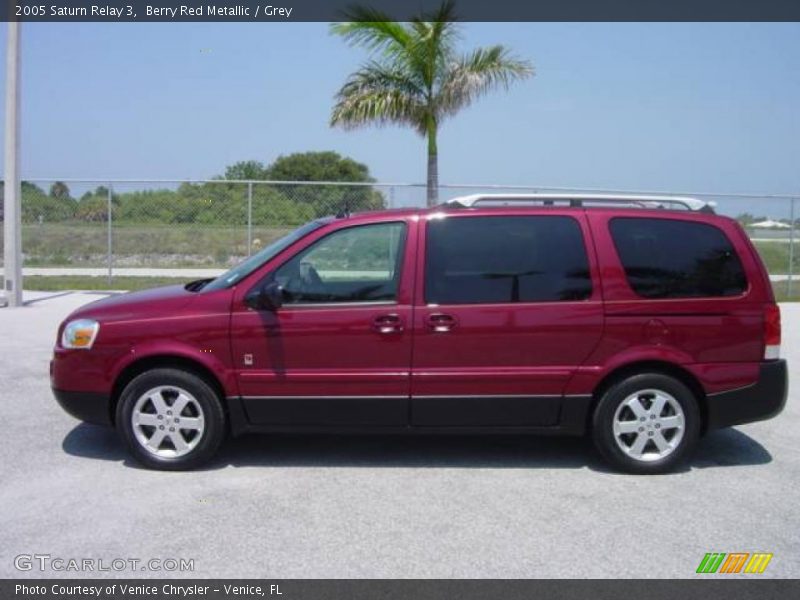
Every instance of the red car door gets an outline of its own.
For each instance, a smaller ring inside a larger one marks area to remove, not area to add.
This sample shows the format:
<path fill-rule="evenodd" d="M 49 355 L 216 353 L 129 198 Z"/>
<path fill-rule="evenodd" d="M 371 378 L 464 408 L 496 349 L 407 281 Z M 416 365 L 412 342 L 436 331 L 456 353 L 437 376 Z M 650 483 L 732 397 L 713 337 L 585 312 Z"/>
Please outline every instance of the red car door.
<path fill-rule="evenodd" d="M 253 310 L 243 301 L 253 285 L 240 287 L 235 296 L 231 324 L 231 341 L 239 388 L 249 420 L 254 424 L 277 426 L 407 426 L 410 377 L 412 299 L 416 222 L 410 218 L 387 217 L 342 219 L 316 233 L 302 246 L 274 259 L 256 285 L 274 281 L 283 287 L 283 305 L 276 310 Z"/>
<path fill-rule="evenodd" d="M 558 423 L 566 384 L 599 341 L 604 324 L 600 285 L 590 234 L 583 211 L 552 209 L 514 211 L 507 209 L 487 209 L 433 214 L 421 221 L 417 271 L 415 333 L 412 378 L 411 423 L 417 426 L 549 426 Z"/>

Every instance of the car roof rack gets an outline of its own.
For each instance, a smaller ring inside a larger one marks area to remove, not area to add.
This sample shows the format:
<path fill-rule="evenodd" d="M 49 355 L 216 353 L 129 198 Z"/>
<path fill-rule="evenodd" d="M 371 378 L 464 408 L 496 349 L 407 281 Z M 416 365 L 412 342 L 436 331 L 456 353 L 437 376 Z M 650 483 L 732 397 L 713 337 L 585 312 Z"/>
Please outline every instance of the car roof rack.
<path fill-rule="evenodd" d="M 686 197 L 655 195 L 577 194 L 560 193 L 556 194 L 542 193 L 529 193 L 527 194 L 475 194 L 453 198 L 445 202 L 444 206 L 448 207 L 471 208 L 481 204 L 505 206 L 513 204 L 540 204 L 544 206 L 566 205 L 572 207 L 581 207 L 589 205 L 600 206 L 622 206 L 627 205 L 641 208 L 660 209 L 675 208 L 698 212 L 714 213 L 715 202 L 701 200 L 696 198 Z"/>

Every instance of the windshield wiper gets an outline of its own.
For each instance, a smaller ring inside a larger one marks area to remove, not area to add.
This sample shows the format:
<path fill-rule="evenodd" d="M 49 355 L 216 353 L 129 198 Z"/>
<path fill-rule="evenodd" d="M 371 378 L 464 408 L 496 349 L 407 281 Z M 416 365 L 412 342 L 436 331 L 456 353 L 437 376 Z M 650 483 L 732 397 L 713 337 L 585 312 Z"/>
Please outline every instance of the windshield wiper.
<path fill-rule="evenodd" d="M 194 281 L 187 283 L 184 287 L 187 291 L 194 292 L 200 291 L 204 287 L 209 283 L 215 279 L 213 278 L 205 278 L 207 279 L 202 279 Z"/>

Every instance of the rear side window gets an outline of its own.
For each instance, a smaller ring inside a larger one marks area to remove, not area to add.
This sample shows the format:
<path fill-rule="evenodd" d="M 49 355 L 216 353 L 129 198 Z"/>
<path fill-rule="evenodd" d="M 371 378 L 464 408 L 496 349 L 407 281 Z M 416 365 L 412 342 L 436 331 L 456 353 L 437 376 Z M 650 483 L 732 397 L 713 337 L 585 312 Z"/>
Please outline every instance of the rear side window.
<path fill-rule="evenodd" d="M 612 219 L 610 225 L 611 234 L 631 288 L 639 295 L 648 298 L 677 298 L 734 296 L 743 293 L 747 286 L 746 278 L 739 258 L 725 234 L 715 226 L 695 222 L 665 219 L 619 217 Z"/>
<path fill-rule="evenodd" d="M 425 301 L 432 304 L 503 303 L 583 300 L 591 295 L 592 288 L 587 256 L 580 227 L 573 218 L 562 216 L 490 216 L 486 217 L 453 217 L 428 221 L 425 285 Z"/>

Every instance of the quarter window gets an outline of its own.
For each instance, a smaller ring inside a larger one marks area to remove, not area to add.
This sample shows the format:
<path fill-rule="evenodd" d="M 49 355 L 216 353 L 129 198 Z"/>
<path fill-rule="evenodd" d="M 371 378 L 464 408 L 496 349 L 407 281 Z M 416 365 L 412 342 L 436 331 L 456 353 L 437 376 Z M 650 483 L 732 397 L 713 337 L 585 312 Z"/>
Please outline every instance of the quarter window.
<path fill-rule="evenodd" d="M 316 242 L 277 269 L 272 278 L 283 287 L 285 304 L 302 303 L 336 303 L 382 301 L 396 301 L 402 252 L 405 236 L 405 224 L 396 222 L 357 226 L 338 230 Z"/>
<path fill-rule="evenodd" d="M 437 304 L 503 303 L 583 300 L 591 295 L 592 286 L 583 236 L 577 221 L 569 216 L 525 216 L 451 217 L 428 221 L 425 287 L 426 303 Z"/>
<path fill-rule="evenodd" d="M 747 282 L 740 260 L 727 237 L 720 229 L 709 224 L 671 219 L 637 218 L 620 218 L 611 219 L 610 231 L 631 288 L 639 295 L 648 298 L 722 297 L 740 295 L 746 290 Z"/>

